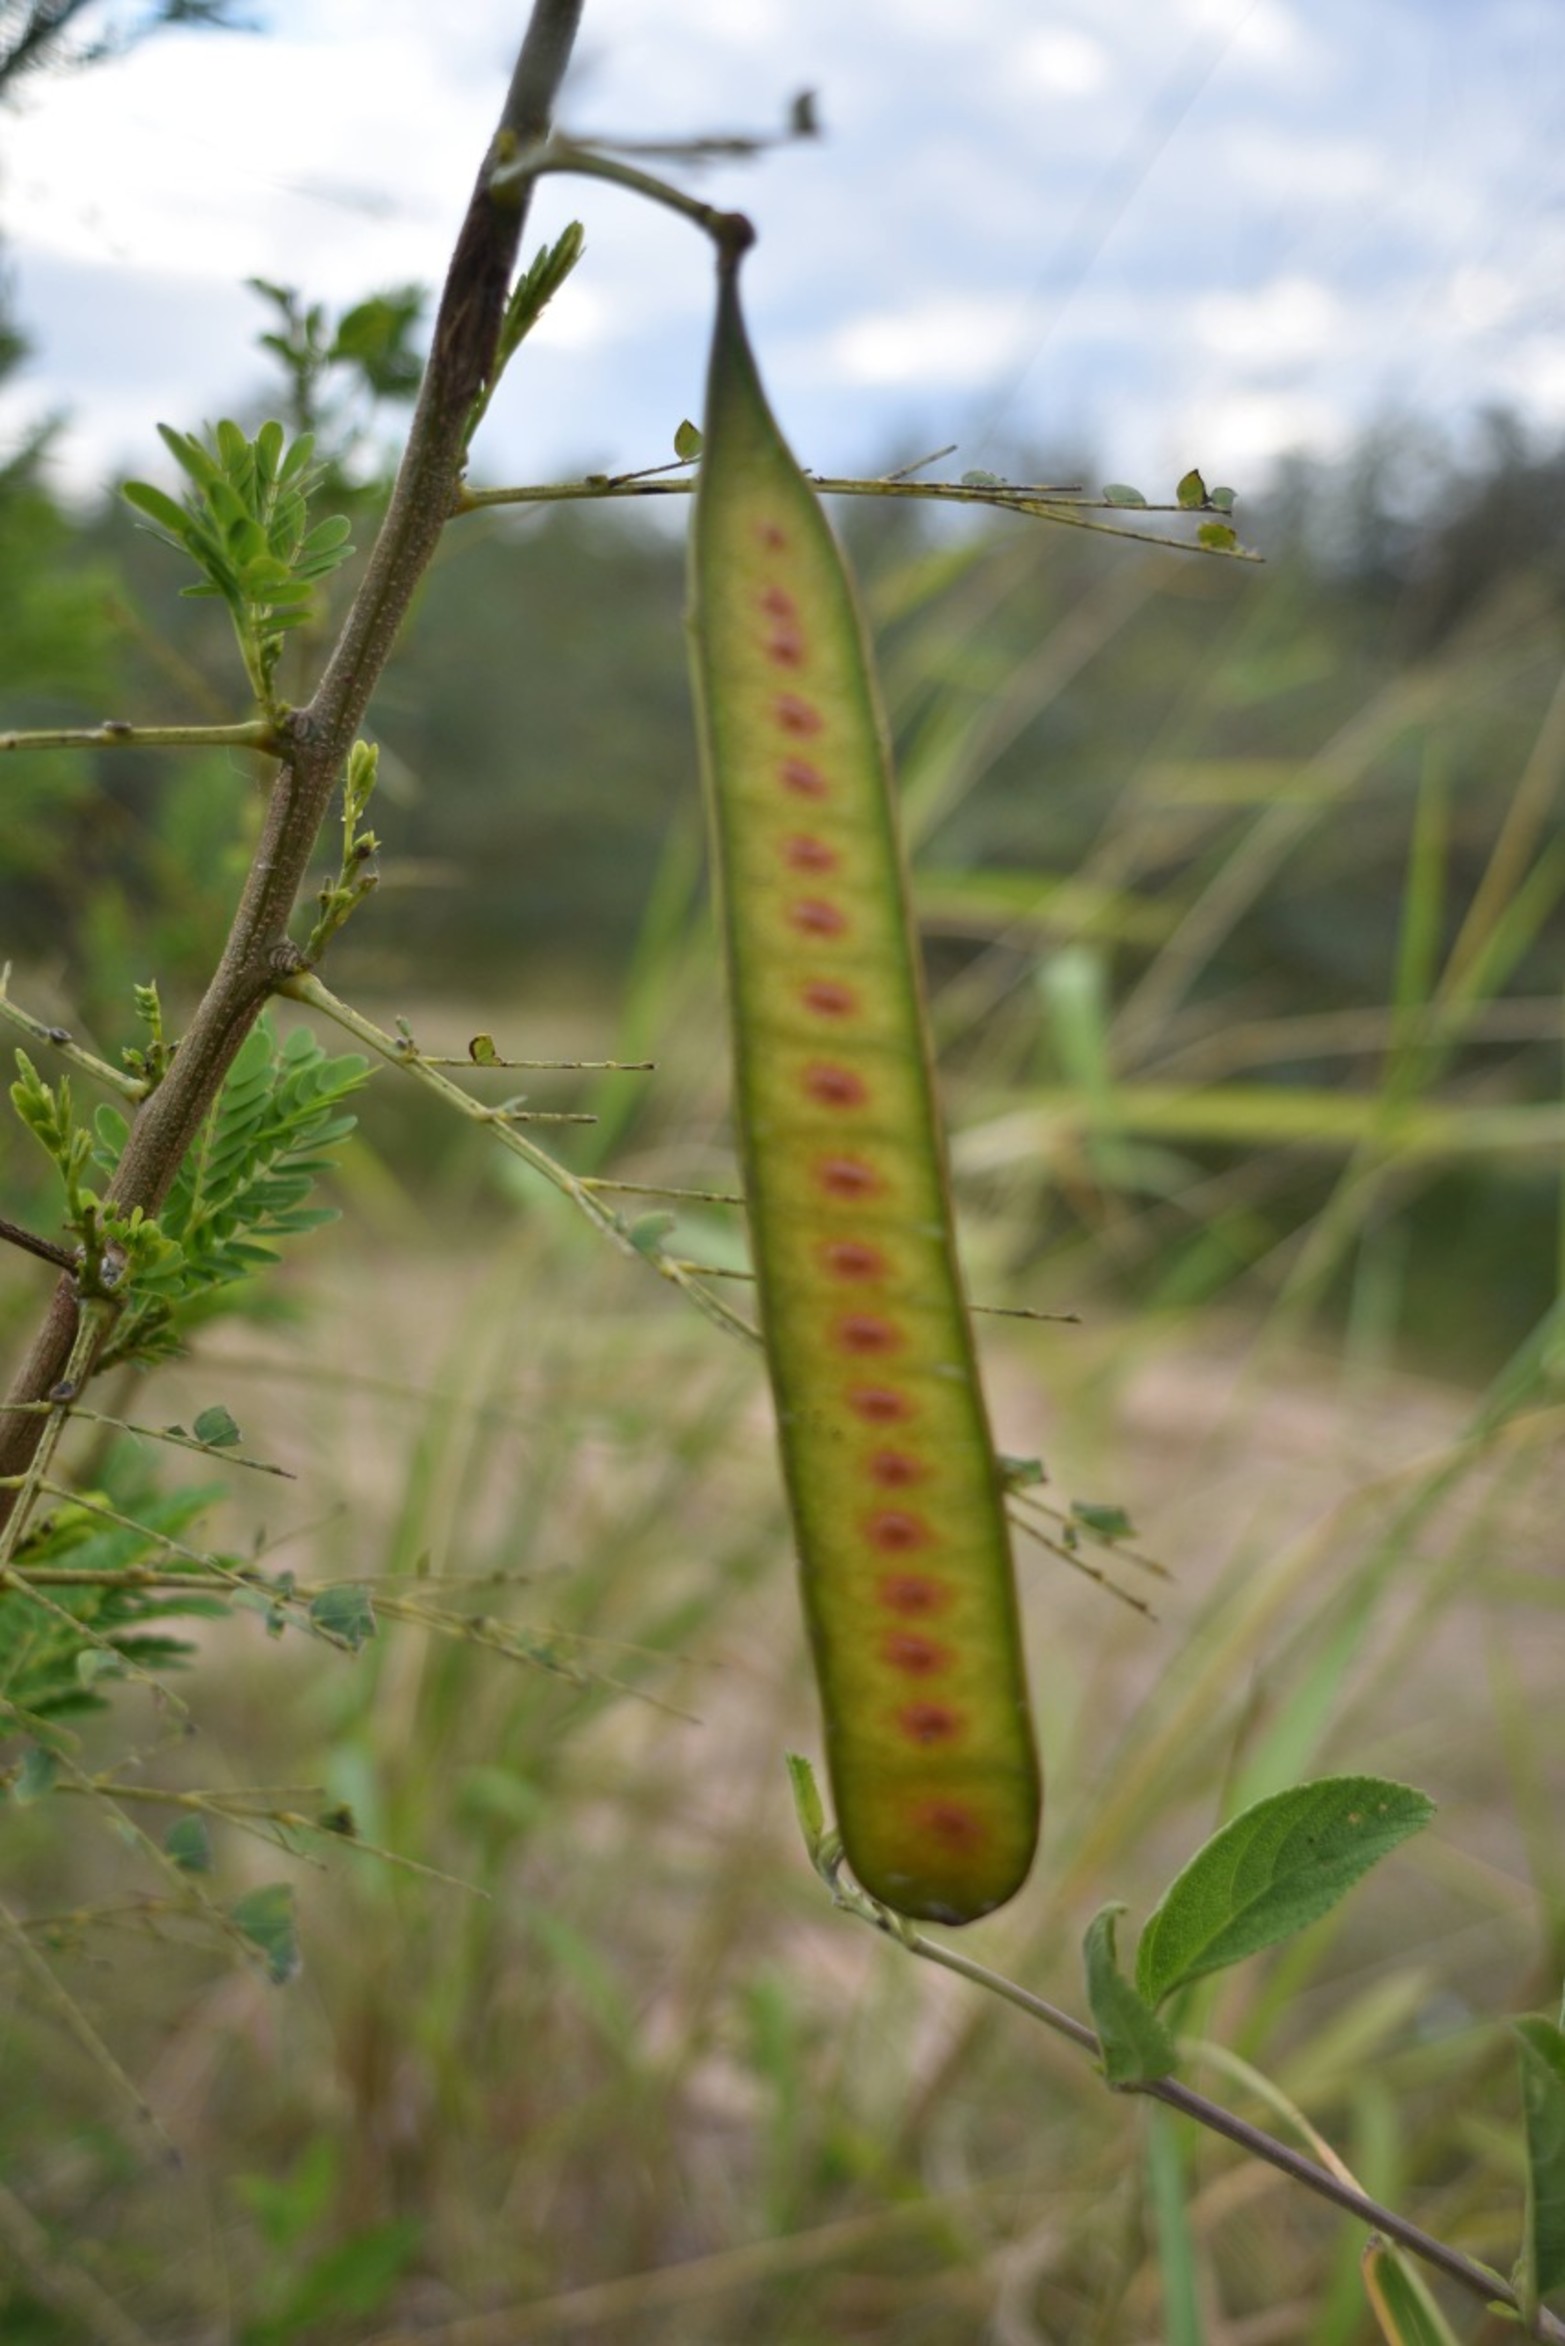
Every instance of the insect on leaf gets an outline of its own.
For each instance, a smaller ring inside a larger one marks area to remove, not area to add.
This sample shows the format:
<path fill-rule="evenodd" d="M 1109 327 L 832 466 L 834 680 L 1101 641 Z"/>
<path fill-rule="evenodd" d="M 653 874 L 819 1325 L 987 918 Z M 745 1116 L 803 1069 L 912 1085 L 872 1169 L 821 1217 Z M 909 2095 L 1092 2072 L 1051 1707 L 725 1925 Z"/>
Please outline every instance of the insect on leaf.
<path fill-rule="evenodd" d="M 735 1056 L 735 1100 L 762 1327 L 822 1702 L 834 1803 L 849 1864 L 870 1894 L 903 1913 L 961 1923 L 1002 1904 L 1024 1879 L 1035 1846 L 1040 1800 L 1003 1500 L 955 1253 L 946 1164 L 884 732 L 861 621 L 837 542 L 769 411 L 741 320 L 735 255 L 724 254 L 692 535 L 693 660 L 722 899 Z"/>

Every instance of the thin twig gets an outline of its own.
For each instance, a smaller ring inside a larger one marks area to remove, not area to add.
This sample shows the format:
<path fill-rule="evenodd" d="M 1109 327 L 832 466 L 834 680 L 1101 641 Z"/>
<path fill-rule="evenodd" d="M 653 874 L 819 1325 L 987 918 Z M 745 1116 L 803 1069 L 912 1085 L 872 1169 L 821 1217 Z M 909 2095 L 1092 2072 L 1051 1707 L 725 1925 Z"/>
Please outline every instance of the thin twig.
<path fill-rule="evenodd" d="M 80 1267 L 80 1258 L 77 1252 L 35 1234 L 0 1215 L 0 1240 L 72 1274 Z"/>
<path fill-rule="evenodd" d="M 816 493 L 829 496 L 900 498 L 975 506 L 1037 518 L 1221 560 L 1260 563 L 1264 557 L 1246 547 L 1217 548 L 1204 545 L 1196 538 L 1174 537 L 1128 525 L 1090 519 L 1090 515 L 1108 512 L 1166 513 L 1227 523 L 1223 514 L 1173 505 L 1122 506 L 1110 500 L 1085 499 L 1046 485 L 920 481 L 894 475 L 881 478 L 806 475 Z M 459 513 L 506 505 L 691 494 L 698 483 L 691 477 L 658 479 L 639 472 L 591 477 L 571 482 L 460 489 L 455 509 Z M 702 214 L 711 214 L 712 207 L 691 207 Z"/>
<path fill-rule="evenodd" d="M 135 1437 L 153 1440 L 231 1465 L 289 1480 L 297 1480 L 292 1470 L 247 1456 L 228 1445 L 204 1441 L 175 1427 L 153 1427 L 108 1414 L 87 1409 L 73 1403 L 69 1407 L 73 1421 L 111 1427 Z M 0 1403 L 0 1416 L 19 1412 L 36 1414 L 48 1410 L 48 1403 Z"/>
<path fill-rule="evenodd" d="M 65 1028 L 45 1022 L 20 1007 L 9 997 L 10 963 L 0 969 L 0 1018 L 38 1042 L 55 1050 L 94 1081 L 105 1085 L 133 1102 L 139 1102 L 150 1088 L 145 1080 L 134 1077 L 85 1049 Z"/>
<path fill-rule="evenodd" d="M 213 726 L 178 724 L 140 726 L 109 719 L 96 726 L 0 732 L 0 753 L 70 749 L 179 747 L 210 748 L 232 747 L 256 750 L 279 757 L 285 748 L 273 723 L 266 718 Z"/>
<path fill-rule="evenodd" d="M 676 1186 L 584 1175 L 579 1177 L 580 1185 L 587 1190 L 664 1198 L 677 1201 L 743 1207 L 747 1201 L 741 1193 L 712 1191 Z"/>
<path fill-rule="evenodd" d="M 333 994 L 313 974 L 290 978 L 278 990 L 324 1014 L 393 1066 L 399 1067 L 465 1117 L 488 1128 L 498 1141 L 560 1191 L 619 1252 L 648 1263 L 658 1274 L 681 1288 L 705 1315 L 727 1331 L 754 1343 L 757 1332 L 669 1257 L 637 1247 L 612 1210 L 601 1204 L 593 1194 L 593 1186 L 514 1128 L 514 1121 L 479 1103 L 423 1055 L 409 1037 L 389 1034 Z"/>

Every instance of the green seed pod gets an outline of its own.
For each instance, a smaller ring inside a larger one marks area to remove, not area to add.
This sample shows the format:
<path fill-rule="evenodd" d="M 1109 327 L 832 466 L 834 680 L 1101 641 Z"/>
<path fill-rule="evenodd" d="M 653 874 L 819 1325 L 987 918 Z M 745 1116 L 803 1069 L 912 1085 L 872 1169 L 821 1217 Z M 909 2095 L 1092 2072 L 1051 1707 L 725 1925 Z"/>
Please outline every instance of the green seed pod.
<path fill-rule="evenodd" d="M 1020 1887 L 1036 1846 L 1040 1800 L 1003 1496 L 956 1259 L 946 1162 L 884 730 L 862 623 L 840 549 L 769 411 L 743 327 L 734 254 L 723 258 L 693 525 L 692 653 L 723 912 L 736 1069 L 736 1111 L 764 1339 L 820 1688 L 837 1818 L 852 1871 L 872 1894 L 904 1913 L 957 1924 L 992 1910 Z"/>

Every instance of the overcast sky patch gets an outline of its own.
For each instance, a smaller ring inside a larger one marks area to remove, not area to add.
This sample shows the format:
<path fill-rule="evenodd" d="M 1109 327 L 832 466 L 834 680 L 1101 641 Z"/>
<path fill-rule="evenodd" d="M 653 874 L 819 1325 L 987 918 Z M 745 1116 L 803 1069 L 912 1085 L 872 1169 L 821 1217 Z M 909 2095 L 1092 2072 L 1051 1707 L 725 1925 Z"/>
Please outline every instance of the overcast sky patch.
<path fill-rule="evenodd" d="M 1410 409 L 1456 428 L 1485 404 L 1511 402 L 1542 431 L 1565 422 L 1565 54 L 1557 7 L 1530 0 L 1181 0 L 1042 7 L 1034 0 L 655 0 L 588 0 L 567 122 L 626 136 L 775 127 L 796 90 L 816 88 L 828 137 L 695 182 L 711 200 L 749 209 L 763 235 L 749 272 L 753 327 L 785 426 L 819 469 L 894 460 L 912 438 L 965 438 L 958 465 L 1088 446 L 1106 471 L 1156 491 L 1191 462 L 1254 487 L 1289 447 L 1335 448 L 1388 409 Z M 413 278 L 436 285 L 507 75 L 521 0 L 430 10 L 423 0 L 253 0 L 271 36 L 168 34 L 121 63 L 40 86 L 0 127 L 0 229 L 34 360 L 0 401 L 0 431 L 63 410 L 62 477 L 89 493 L 118 471 L 155 467 L 157 418 L 191 424 L 266 396 L 247 275 L 271 276 L 336 305 Z M 515 478 L 656 461 L 700 395 L 711 263 L 686 226 L 598 186 L 543 187 L 528 246 L 575 214 L 588 226 L 588 262 L 485 424 L 483 470 Z"/>

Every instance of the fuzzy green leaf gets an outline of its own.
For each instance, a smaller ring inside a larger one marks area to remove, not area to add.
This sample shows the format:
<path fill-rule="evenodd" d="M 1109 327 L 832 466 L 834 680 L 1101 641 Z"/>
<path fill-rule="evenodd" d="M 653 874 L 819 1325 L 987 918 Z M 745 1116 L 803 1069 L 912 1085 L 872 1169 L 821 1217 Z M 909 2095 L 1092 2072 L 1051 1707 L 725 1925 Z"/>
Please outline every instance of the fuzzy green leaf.
<path fill-rule="evenodd" d="M 295 1979 L 302 1967 L 293 1889 L 286 1883 L 270 1883 L 249 1892 L 229 1909 L 230 1920 L 262 1955 L 269 1979 L 276 1985 L 283 1986 Z"/>
<path fill-rule="evenodd" d="M 193 1431 L 195 1440 L 216 1448 L 230 1447 L 240 1441 L 240 1429 L 228 1410 L 221 1405 L 213 1405 L 200 1412 L 195 1419 Z"/>
<path fill-rule="evenodd" d="M 1103 490 L 1104 501 L 1112 505 L 1130 507 L 1144 507 L 1147 502 L 1145 495 L 1134 487 L 1123 483 L 1109 483 Z"/>
<path fill-rule="evenodd" d="M 1513 2023 L 1518 2040 L 1528 2165 L 1526 2214 L 1521 2287 L 1533 2303 L 1565 2283 L 1565 2035 L 1556 2024 L 1540 2018 L 1525 2018 Z"/>
<path fill-rule="evenodd" d="M 1411 1787 L 1370 1777 L 1341 1777 L 1296 1786 L 1254 1804 L 1219 1831 L 1177 1876 L 1144 1926 L 1135 1968 L 1140 1995 L 1155 2008 L 1178 1987 L 1292 1936 L 1329 1911 L 1366 1871 L 1431 1819 L 1435 1804 Z"/>
<path fill-rule="evenodd" d="M 203 1874 L 211 1872 L 213 1865 L 211 1838 L 205 1818 L 198 1812 L 180 1817 L 169 1829 L 164 1840 L 165 1852 L 182 1871 Z"/>
<path fill-rule="evenodd" d="M 321 1591 L 309 1604 L 309 1618 L 315 1626 L 357 1651 L 378 1632 L 370 1591 L 357 1583 L 337 1583 Z"/>
<path fill-rule="evenodd" d="M 1133 1536 L 1134 1525 L 1127 1511 L 1119 1504 L 1072 1501 L 1071 1514 L 1081 1526 L 1102 1541 L 1109 1542 Z"/>
<path fill-rule="evenodd" d="M 1116 1918 L 1126 1910 L 1120 1903 L 1104 1906 L 1089 1925 L 1084 1941 L 1087 1995 L 1102 2049 L 1105 2075 L 1110 2085 L 1121 2087 L 1146 2082 L 1172 2073 L 1177 2061 L 1173 2037 L 1118 1967 L 1115 1944 Z"/>
<path fill-rule="evenodd" d="M 1187 509 L 1199 508 L 1208 502 L 1206 485 L 1198 469 L 1192 468 L 1179 481 L 1176 488 L 1176 497 L 1180 506 Z"/>
<path fill-rule="evenodd" d="M 46 1796 L 53 1787 L 58 1777 L 59 1763 L 56 1754 L 45 1745 L 34 1742 L 28 1745 L 12 1783 L 11 1796 L 16 1805 L 25 1806 Z"/>
<path fill-rule="evenodd" d="M 1231 552 L 1237 549 L 1239 541 L 1236 532 L 1225 523 L 1210 522 L 1200 525 L 1196 534 L 1199 543 L 1210 550 L 1218 552 Z"/>

